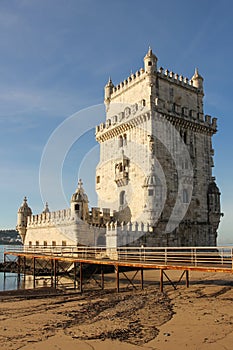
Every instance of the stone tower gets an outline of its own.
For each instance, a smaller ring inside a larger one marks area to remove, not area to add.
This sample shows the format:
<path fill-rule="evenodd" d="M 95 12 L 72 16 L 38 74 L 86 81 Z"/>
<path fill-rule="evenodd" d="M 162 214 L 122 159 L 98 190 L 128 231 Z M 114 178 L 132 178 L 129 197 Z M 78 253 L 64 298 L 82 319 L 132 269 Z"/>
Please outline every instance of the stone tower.
<path fill-rule="evenodd" d="M 88 199 L 88 197 L 85 192 L 83 186 L 81 179 L 79 179 L 77 188 L 74 194 L 72 195 L 70 205 L 71 211 L 71 215 L 72 215 L 76 214 L 79 218 L 85 221 L 87 221 L 89 216 Z"/>
<path fill-rule="evenodd" d="M 217 131 L 216 119 L 204 114 L 203 109 L 203 79 L 197 69 L 191 79 L 157 67 L 158 60 L 150 47 L 144 59 L 144 68 L 131 75 L 118 85 L 114 85 L 110 78 L 105 88 L 106 121 L 96 127 L 96 138 L 100 145 L 100 161 L 96 170 L 96 190 L 98 195 L 99 207 L 108 207 L 115 211 L 115 219 L 119 222 L 124 223 L 136 221 L 149 224 L 152 232 L 144 238 L 148 245 L 167 246 L 194 246 L 198 245 L 209 246 L 216 246 L 217 229 L 221 218 L 220 201 L 220 193 L 212 173 L 214 151 L 212 147 L 212 137 Z"/>
<path fill-rule="evenodd" d="M 18 210 L 17 219 L 17 224 L 16 229 L 19 233 L 21 237 L 23 243 L 24 243 L 27 229 L 27 221 L 28 217 L 32 215 L 32 211 L 30 207 L 28 206 L 26 197 L 24 197 L 24 200 L 22 204 Z"/>

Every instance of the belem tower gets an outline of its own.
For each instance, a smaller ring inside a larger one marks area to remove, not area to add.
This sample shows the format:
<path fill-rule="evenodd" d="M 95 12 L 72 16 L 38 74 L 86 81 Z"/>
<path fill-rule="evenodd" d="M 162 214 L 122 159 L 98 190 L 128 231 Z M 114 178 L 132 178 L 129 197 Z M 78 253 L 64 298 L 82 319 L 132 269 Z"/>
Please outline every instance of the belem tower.
<path fill-rule="evenodd" d="M 17 229 L 25 245 L 34 246 L 79 245 L 115 247 L 128 245 L 163 246 L 216 246 L 217 232 L 222 214 L 220 207 L 220 192 L 212 175 L 214 151 L 212 145 L 212 136 L 217 132 L 217 119 L 203 113 L 203 79 L 197 69 L 191 79 L 182 76 L 157 66 L 158 60 L 150 47 L 144 59 L 144 67 L 115 86 L 110 78 L 105 88 L 106 120 L 96 127 L 96 139 L 100 145 L 100 159 L 96 169 L 96 189 L 98 196 L 98 207 L 89 209 L 88 198 L 80 179 L 77 188 L 70 201 L 70 208 L 51 213 L 47 205 L 41 214 L 33 215 L 26 198 L 18 211 Z"/>

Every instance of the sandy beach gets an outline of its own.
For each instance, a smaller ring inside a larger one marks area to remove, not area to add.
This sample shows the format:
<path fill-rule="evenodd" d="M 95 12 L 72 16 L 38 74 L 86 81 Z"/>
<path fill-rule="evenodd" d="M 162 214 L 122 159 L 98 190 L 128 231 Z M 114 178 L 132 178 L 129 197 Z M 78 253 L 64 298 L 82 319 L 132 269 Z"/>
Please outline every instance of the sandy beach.
<path fill-rule="evenodd" d="M 169 283 L 165 285 L 164 293 L 159 292 L 158 280 L 159 274 L 153 270 L 145 273 L 146 279 L 145 289 L 141 291 L 138 284 L 138 290 L 126 288 L 126 281 L 121 281 L 122 292 L 117 293 L 111 288 L 114 284 L 114 276 L 108 276 L 106 290 L 101 291 L 94 288 L 94 284 L 89 286 L 83 294 L 78 293 L 56 294 L 54 290 L 50 290 L 51 295 L 47 295 L 47 290 L 34 292 L 6 293 L 6 295 L 0 295 L 0 345 L 3 350 L 26 349 L 24 350 L 55 349 L 103 350 L 111 348 L 111 350 L 140 349 L 169 350 L 183 349 L 196 350 L 222 349 L 227 350 L 232 349 L 233 335 L 233 310 L 232 306 L 233 294 L 233 286 L 232 275 L 219 273 L 204 273 L 192 272 L 190 282 L 190 287 L 186 288 L 184 282 L 175 291 Z M 179 280 L 179 272 L 170 271 L 169 276 L 174 280 Z"/>

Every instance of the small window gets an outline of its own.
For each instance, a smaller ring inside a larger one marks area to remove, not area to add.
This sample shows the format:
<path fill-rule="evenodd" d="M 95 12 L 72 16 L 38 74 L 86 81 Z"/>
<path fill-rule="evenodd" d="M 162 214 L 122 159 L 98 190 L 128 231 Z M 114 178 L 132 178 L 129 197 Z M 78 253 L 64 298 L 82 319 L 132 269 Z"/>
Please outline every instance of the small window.
<path fill-rule="evenodd" d="M 153 189 L 149 189 L 148 191 L 148 195 L 151 196 L 155 195 L 154 194 L 154 190 Z"/>
<path fill-rule="evenodd" d="M 36 245 L 38 248 L 39 244 L 39 241 L 36 241 Z"/>
<path fill-rule="evenodd" d="M 97 176 L 96 178 L 96 182 L 97 184 L 100 183 L 100 176 Z"/>
<path fill-rule="evenodd" d="M 188 203 L 189 202 L 188 193 L 187 189 L 184 189 L 183 192 L 183 203 Z"/>
<path fill-rule="evenodd" d="M 123 145 L 125 145 L 126 147 L 127 143 L 127 134 L 124 134 L 123 137 Z"/>
<path fill-rule="evenodd" d="M 43 245 L 45 246 L 43 247 L 47 247 L 47 241 L 44 241 Z"/>
<path fill-rule="evenodd" d="M 119 147 L 123 147 L 123 139 L 122 135 L 120 135 L 118 141 L 118 143 Z"/>
<path fill-rule="evenodd" d="M 75 211 L 79 211 L 80 209 L 80 205 L 79 204 L 75 204 Z"/>
<path fill-rule="evenodd" d="M 53 247 L 56 246 L 56 241 L 52 241 L 52 245 Z"/>
<path fill-rule="evenodd" d="M 187 132 L 185 131 L 183 135 L 183 139 L 185 144 L 187 143 Z"/>
<path fill-rule="evenodd" d="M 152 62 L 150 60 L 148 63 L 148 66 L 152 66 Z"/>
<path fill-rule="evenodd" d="M 121 191 L 120 193 L 119 200 L 121 206 L 125 204 L 125 191 Z"/>
<path fill-rule="evenodd" d="M 32 247 L 32 241 L 29 241 L 29 247 Z"/>
<path fill-rule="evenodd" d="M 66 241 L 62 241 L 62 246 L 66 246 Z"/>

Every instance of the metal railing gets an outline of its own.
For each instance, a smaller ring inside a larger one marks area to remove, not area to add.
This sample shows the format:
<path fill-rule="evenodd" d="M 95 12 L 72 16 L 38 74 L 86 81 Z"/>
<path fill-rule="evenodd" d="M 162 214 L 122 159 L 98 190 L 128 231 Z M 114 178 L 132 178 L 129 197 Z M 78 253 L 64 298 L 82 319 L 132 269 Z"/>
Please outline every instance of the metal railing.
<path fill-rule="evenodd" d="M 167 266 L 171 265 L 180 266 L 178 265 L 192 266 L 215 267 L 233 269 L 233 247 L 164 247 L 120 247 L 116 248 L 96 247 L 59 246 L 25 246 L 19 248 L 18 252 L 28 253 L 46 256 L 70 257 L 80 259 L 92 259 L 105 260 L 107 259 L 128 262 L 140 262 L 142 263 L 163 265 Z M 17 254 L 17 249 L 14 247 L 13 251 Z M 12 249 L 8 249 L 9 254 Z"/>

